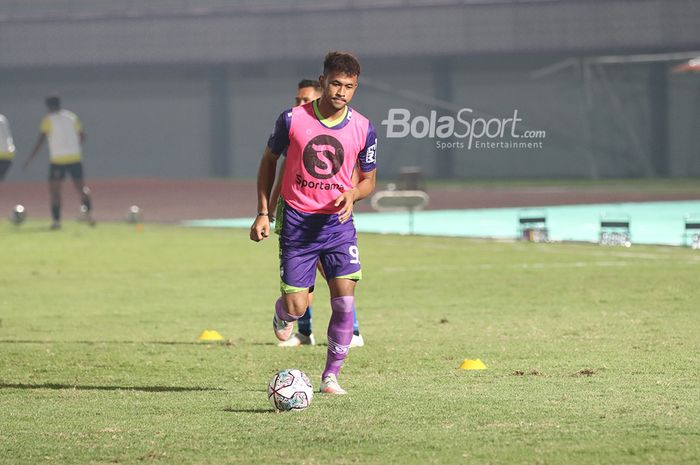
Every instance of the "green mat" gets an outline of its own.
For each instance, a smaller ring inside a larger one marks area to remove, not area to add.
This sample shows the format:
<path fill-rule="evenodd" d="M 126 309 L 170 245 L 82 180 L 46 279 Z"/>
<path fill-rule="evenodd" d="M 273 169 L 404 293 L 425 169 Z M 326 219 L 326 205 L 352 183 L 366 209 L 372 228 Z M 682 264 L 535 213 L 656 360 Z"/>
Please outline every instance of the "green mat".
<path fill-rule="evenodd" d="M 521 216 L 545 216 L 551 240 L 597 242 L 599 237 L 601 216 L 610 219 L 629 218 L 632 243 L 649 244 L 682 245 L 684 241 L 685 218 L 689 216 L 700 220 L 700 201 L 675 201 L 671 202 L 653 202 L 575 205 L 521 208 L 472 209 L 464 210 L 439 210 L 414 212 L 413 233 L 419 235 L 513 239 L 518 238 L 519 220 Z M 409 214 L 405 212 L 387 213 L 358 213 L 354 215 L 358 232 L 392 234 L 409 234 Z M 249 228 L 254 218 L 193 220 L 184 222 L 186 226 L 207 227 Z"/>

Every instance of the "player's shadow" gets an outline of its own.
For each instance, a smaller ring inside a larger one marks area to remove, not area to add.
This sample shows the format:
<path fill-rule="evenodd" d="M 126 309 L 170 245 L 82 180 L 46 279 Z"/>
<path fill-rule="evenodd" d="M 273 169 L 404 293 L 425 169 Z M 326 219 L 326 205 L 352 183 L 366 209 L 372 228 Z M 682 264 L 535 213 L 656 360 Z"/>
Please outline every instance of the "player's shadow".
<path fill-rule="evenodd" d="M 202 387 L 163 386 L 116 386 L 108 385 L 104 386 L 96 385 L 78 385 L 58 383 L 0 383 L 0 389 L 22 389 L 33 390 L 38 389 L 61 390 L 86 390 L 109 391 L 128 391 L 151 392 L 185 392 L 208 391 L 224 391 L 220 388 Z"/>
<path fill-rule="evenodd" d="M 271 341 L 273 342 L 251 342 L 247 343 L 247 345 L 258 346 L 265 346 L 269 347 L 278 346 L 279 342 Z"/>
<path fill-rule="evenodd" d="M 222 410 L 225 412 L 240 413 L 247 413 L 268 414 L 272 414 L 277 413 L 273 409 L 269 408 L 242 408 L 226 407 Z"/>
<path fill-rule="evenodd" d="M 278 346 L 279 342 L 275 342 L 274 341 L 270 342 L 252 342 L 248 343 L 248 345 L 259 346 Z M 316 346 L 327 347 L 327 343 L 325 342 L 320 342 L 316 344 Z M 294 349 L 297 347 L 292 347 L 289 349 Z"/>
<path fill-rule="evenodd" d="M 116 340 L 108 341 L 73 341 L 67 340 L 63 341 L 59 340 L 18 340 L 9 339 L 5 340 L 0 340 L 0 344 L 83 344 L 87 345 L 110 344 L 139 344 L 150 345 L 148 344 L 157 345 L 197 345 L 204 346 L 208 344 L 194 341 L 120 341 Z M 227 345 L 222 342 L 217 345 Z"/>
<path fill-rule="evenodd" d="M 56 234 L 57 231 L 52 230 L 47 226 L 32 225 L 30 226 L 22 225 L 18 226 L 14 225 L 10 225 L 10 229 L 12 234 L 35 234 L 39 233 L 41 234 L 45 233 L 50 234 Z"/>

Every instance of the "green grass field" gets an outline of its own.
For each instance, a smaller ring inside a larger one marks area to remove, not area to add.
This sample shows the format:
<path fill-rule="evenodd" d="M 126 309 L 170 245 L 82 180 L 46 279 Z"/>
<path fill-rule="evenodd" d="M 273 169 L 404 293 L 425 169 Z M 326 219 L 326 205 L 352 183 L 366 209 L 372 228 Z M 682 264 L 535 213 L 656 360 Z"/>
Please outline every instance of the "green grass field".
<path fill-rule="evenodd" d="M 228 463 L 353 464 L 700 464 L 700 254 L 694 250 L 659 247 L 601 248 L 593 245 L 506 243 L 441 238 L 362 235 L 359 240 L 365 279 L 358 287 L 357 307 L 366 347 L 352 350 L 339 379 L 350 395 L 343 397 L 316 396 L 308 411 L 274 414 L 266 398 L 266 382 L 279 369 L 295 367 L 306 371 L 317 386 L 324 362 L 326 345 L 294 349 L 276 348 L 271 328 L 272 304 L 278 292 L 276 240 L 254 245 L 243 230 L 212 230 L 148 225 L 140 232 L 132 226 L 103 224 L 93 229 L 67 222 L 62 232 L 46 232 L 46 222 L 31 222 L 15 229 L 4 221 L 0 231 L 0 464 Z M 314 314 L 315 334 L 323 345 L 329 313 L 327 290 L 320 284 Z M 194 340 L 202 329 L 217 329 L 229 343 L 202 345 Z M 489 367 L 484 372 L 457 369 L 464 358 L 481 358 Z"/>

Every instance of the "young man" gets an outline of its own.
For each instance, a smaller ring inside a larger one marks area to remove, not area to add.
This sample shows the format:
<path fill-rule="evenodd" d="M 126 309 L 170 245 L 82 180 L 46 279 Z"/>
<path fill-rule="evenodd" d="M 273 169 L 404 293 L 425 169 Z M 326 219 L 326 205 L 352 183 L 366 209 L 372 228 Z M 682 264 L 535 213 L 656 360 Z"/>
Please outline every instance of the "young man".
<path fill-rule="evenodd" d="M 275 335 L 283 342 L 291 337 L 294 322 L 304 314 L 309 304 L 309 288 L 314 284 L 317 260 L 321 262 L 330 289 L 332 314 L 328 328 L 328 350 L 320 391 L 325 393 L 346 394 L 338 383 L 337 376 L 349 349 L 352 333 L 355 286 L 361 275 L 357 238 L 352 216 L 354 202 L 370 195 L 374 189 L 376 172 L 376 132 L 369 120 L 347 106 L 357 89 L 360 66 L 356 58 L 349 53 L 331 52 L 325 57 L 323 73 L 319 79 L 323 93 L 318 100 L 286 111 L 280 115 L 262 157 L 258 174 L 258 214 L 251 228 L 250 238 L 257 243 L 270 235 L 269 199 L 279 155 L 286 153 L 286 168 L 282 181 L 276 228 L 279 232 L 280 254 L 281 295 L 276 303 L 273 324 Z M 359 182 L 353 187 L 352 173 L 359 160 Z"/>
<path fill-rule="evenodd" d="M 292 335 L 288 340 L 280 342 L 277 346 L 284 347 L 295 347 L 303 345 L 315 345 L 315 338 L 312 332 L 312 306 L 314 298 L 314 286 L 309 287 L 309 305 L 306 312 L 298 321 L 298 332 Z M 303 79 L 298 84 L 297 94 L 295 98 L 296 106 L 304 105 L 317 99 L 321 96 L 321 87 L 319 82 L 315 80 Z M 274 221 L 274 217 L 280 192 L 281 183 L 285 170 L 285 160 L 283 159 L 271 194 L 269 203 L 270 221 Z M 350 347 L 360 347 L 364 346 L 364 341 L 359 329 L 359 323 L 356 316 L 357 312 L 353 310 L 353 335 L 351 340 Z M 352 179 L 354 187 L 359 180 L 356 170 L 354 170 Z M 323 274 L 323 270 L 319 262 L 317 266 L 318 270 Z"/>
<path fill-rule="evenodd" d="M 44 142 L 48 140 L 50 159 L 49 182 L 52 220 L 51 229 L 55 230 L 61 228 L 61 185 L 67 173 L 71 176 L 75 187 L 81 197 L 81 209 L 84 218 L 92 227 L 96 224 L 91 214 L 91 201 L 89 188 L 83 183 L 82 148 L 85 141 L 85 135 L 78 117 L 72 112 L 61 108 L 60 96 L 48 96 L 45 102 L 48 109 L 48 113 L 41 122 L 40 133 L 30 155 L 22 167 L 26 169 L 38 153 Z"/>
<path fill-rule="evenodd" d="M 8 121 L 4 115 L 0 114 L 0 182 L 4 179 L 7 172 L 11 164 L 15 154 L 15 148 Z"/>

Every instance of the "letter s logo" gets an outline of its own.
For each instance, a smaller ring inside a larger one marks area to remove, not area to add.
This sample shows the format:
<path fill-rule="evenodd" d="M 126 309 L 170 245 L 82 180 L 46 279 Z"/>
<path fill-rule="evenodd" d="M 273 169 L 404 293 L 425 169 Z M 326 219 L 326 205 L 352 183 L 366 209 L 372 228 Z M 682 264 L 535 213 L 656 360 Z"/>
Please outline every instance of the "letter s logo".
<path fill-rule="evenodd" d="M 319 135 L 310 140 L 306 145 L 303 151 L 303 163 L 306 171 L 312 176 L 317 179 L 326 179 L 330 178 L 338 172 L 342 166 L 344 159 L 344 150 L 342 144 L 336 139 L 329 135 Z"/>
<path fill-rule="evenodd" d="M 316 173 L 323 175 L 332 175 L 333 166 L 333 162 L 331 156 L 335 155 L 335 148 L 330 145 L 322 145 L 312 144 L 312 148 L 316 151 L 317 161 L 316 168 L 317 166 Z"/>

